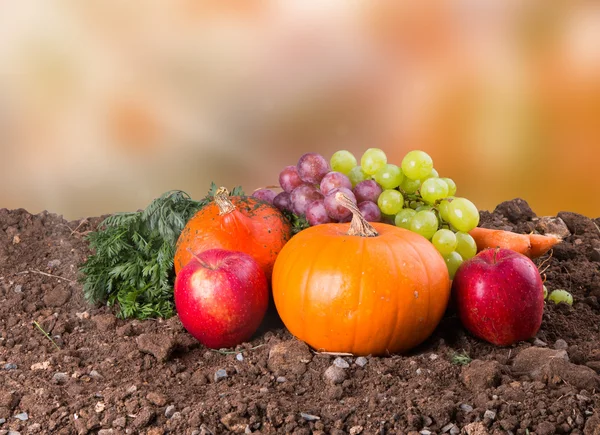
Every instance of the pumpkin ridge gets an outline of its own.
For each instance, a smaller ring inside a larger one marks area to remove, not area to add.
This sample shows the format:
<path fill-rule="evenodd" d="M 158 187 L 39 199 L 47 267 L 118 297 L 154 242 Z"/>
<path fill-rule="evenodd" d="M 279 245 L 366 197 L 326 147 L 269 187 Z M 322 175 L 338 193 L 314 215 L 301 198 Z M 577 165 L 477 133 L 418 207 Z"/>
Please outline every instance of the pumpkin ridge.
<path fill-rule="evenodd" d="M 364 282 L 365 274 L 361 274 L 360 280 L 358 288 L 358 306 L 356 306 L 357 314 L 356 318 L 352 344 L 352 349 L 356 349 L 356 345 L 357 335 L 358 328 L 361 321 L 361 311 L 359 308 L 362 304 L 364 292 Z M 367 244 L 367 237 L 360 236 L 361 244 L 359 248 L 362 254 L 361 257 L 360 270 L 364 270 L 365 258 L 367 253 L 365 247 L 366 242 Z"/>
<path fill-rule="evenodd" d="M 410 247 L 413 256 L 417 257 L 420 261 L 416 263 L 421 265 L 421 269 L 418 273 L 422 274 L 424 269 L 427 278 L 428 284 L 428 304 L 430 301 L 430 288 L 431 286 L 429 272 L 426 266 L 428 263 L 423 261 L 423 258 L 419 249 L 416 249 L 411 242 L 412 241 L 407 241 L 403 233 L 402 238 L 406 245 Z M 415 310 L 411 311 L 414 313 L 413 318 L 413 324 L 417 325 L 415 329 L 420 329 L 420 323 L 427 324 L 424 322 L 419 322 L 418 314 L 419 310 L 415 306 Z M 415 345 L 420 344 L 421 341 Z M 421 296 L 419 293 L 419 297 Z"/>
<path fill-rule="evenodd" d="M 393 323 L 394 327 L 390 329 L 390 333 L 387 339 L 387 346 L 389 350 L 390 343 L 391 344 L 395 342 L 394 338 L 396 338 L 397 332 L 399 329 L 398 323 L 399 319 L 398 310 L 393 310 L 394 321 L 389 323 Z M 395 250 L 391 247 L 385 238 L 382 238 L 383 241 L 390 255 L 394 259 L 393 263 L 394 269 L 394 277 L 398 278 L 399 274 L 399 268 Z M 398 296 L 397 292 L 393 292 L 395 301 L 396 303 L 393 305 L 397 305 L 396 301 L 399 299 L 399 295 Z"/>

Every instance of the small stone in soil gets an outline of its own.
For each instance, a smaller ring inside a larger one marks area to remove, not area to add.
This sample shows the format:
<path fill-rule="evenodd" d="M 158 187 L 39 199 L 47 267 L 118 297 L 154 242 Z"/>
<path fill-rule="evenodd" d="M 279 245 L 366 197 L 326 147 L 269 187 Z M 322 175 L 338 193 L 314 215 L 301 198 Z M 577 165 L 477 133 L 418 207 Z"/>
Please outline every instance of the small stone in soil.
<path fill-rule="evenodd" d="M 104 377 L 98 372 L 99 371 L 94 370 L 90 371 L 89 376 L 94 379 L 101 379 Z"/>
<path fill-rule="evenodd" d="M 534 342 L 533 340 L 533 345 L 539 347 L 547 347 L 547 343 L 546 343 L 538 338 L 535 338 Z"/>
<path fill-rule="evenodd" d="M 227 371 L 224 369 L 220 369 L 216 371 L 214 375 L 214 381 L 217 382 L 218 382 L 228 377 Z"/>
<path fill-rule="evenodd" d="M 53 375 L 52 379 L 53 383 L 54 383 L 58 385 L 62 385 L 66 383 L 68 381 L 69 377 L 67 373 L 62 372 L 58 372 Z"/>
<path fill-rule="evenodd" d="M 0 418 L 0 424 L 4 424 L 6 421 L 6 419 L 4 418 Z"/>
<path fill-rule="evenodd" d="M 176 409 L 174 405 L 170 405 L 165 409 L 165 413 L 164 414 L 166 418 L 171 418 L 175 412 L 175 408 Z"/>
<path fill-rule="evenodd" d="M 13 363 L 8 363 L 3 366 L 4 370 L 14 370 L 18 368 L 17 364 Z"/>
<path fill-rule="evenodd" d="M 54 260 L 52 260 L 47 263 L 47 267 L 50 269 L 56 268 L 56 267 L 60 266 L 61 262 L 60 260 L 56 259 Z"/>
<path fill-rule="evenodd" d="M 16 285 L 14 288 L 14 292 L 17 293 L 22 293 L 23 289 L 22 291 L 22 285 Z"/>
<path fill-rule="evenodd" d="M 458 407 L 460 407 L 460 409 L 466 412 L 470 412 L 473 411 L 474 408 L 470 405 L 466 404 L 462 404 Z"/>
<path fill-rule="evenodd" d="M 300 415 L 304 420 L 309 421 L 315 421 L 320 420 L 320 417 L 315 415 L 312 415 L 307 413 L 301 412 Z"/>
<path fill-rule="evenodd" d="M 280 377 L 277 377 L 276 382 L 281 383 L 285 383 L 287 381 L 286 377 L 282 376 L 278 376 Z"/>
<path fill-rule="evenodd" d="M 349 365 L 347 361 L 340 357 L 337 357 L 333 362 L 334 365 L 342 369 L 349 368 Z"/>
<path fill-rule="evenodd" d="M 487 419 L 494 420 L 496 417 L 496 412 L 492 410 L 486 410 L 484 414 L 484 418 L 489 418 Z"/>
<path fill-rule="evenodd" d="M 553 347 L 557 350 L 566 350 L 568 347 L 568 345 L 566 341 L 562 339 L 557 339 Z"/>
<path fill-rule="evenodd" d="M 24 412 L 23 412 L 13 416 L 17 419 L 21 421 L 27 421 L 29 418 L 28 413 Z"/>
<path fill-rule="evenodd" d="M 328 367 L 324 373 L 325 379 L 333 384 L 341 384 L 347 377 L 346 371 L 338 366 L 333 365 Z"/>
<path fill-rule="evenodd" d="M 456 427 L 454 423 L 448 423 L 448 424 L 441 428 L 441 432 L 444 433 L 450 432 L 454 427 Z"/>
<path fill-rule="evenodd" d="M 355 364 L 361 367 L 364 367 L 367 363 L 368 362 L 367 358 L 361 356 L 357 358 L 356 357 Z"/>
<path fill-rule="evenodd" d="M 126 417 L 119 417 L 114 420 L 113 419 L 112 426 L 115 427 L 123 428 L 126 426 L 127 422 Z"/>
<path fill-rule="evenodd" d="M 244 357 L 242 353 L 238 353 L 236 356 L 236 359 L 241 362 L 242 361 L 244 360 Z"/>

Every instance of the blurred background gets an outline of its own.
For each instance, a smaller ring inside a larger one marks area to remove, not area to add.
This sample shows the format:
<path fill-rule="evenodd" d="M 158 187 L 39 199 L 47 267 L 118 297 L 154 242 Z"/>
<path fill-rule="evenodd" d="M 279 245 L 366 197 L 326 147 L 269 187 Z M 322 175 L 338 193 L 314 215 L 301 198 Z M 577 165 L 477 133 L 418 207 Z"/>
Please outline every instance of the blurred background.
<path fill-rule="evenodd" d="M 230 187 L 242 185 L 246 192 L 276 183 L 280 170 L 306 152 L 318 152 L 329 158 L 337 149 L 348 149 L 359 157 L 368 147 L 381 147 L 396 164 L 411 149 L 427 150 L 440 174 L 456 180 L 459 194 L 472 200 L 479 208 L 491 210 L 501 201 L 519 197 L 526 199 L 539 216 L 567 210 L 600 217 L 600 4 L 597 0 L 489 0 L 466 0 L 422 2 L 305 0 L 301 1 L 103 0 L 63 0 L 56 2 L 21 0 L 17 2 L 0 1 L 0 207 L 25 208 L 34 213 L 47 209 L 71 219 L 142 208 L 166 190 L 183 189 L 196 198 L 204 197 L 211 181 Z"/>

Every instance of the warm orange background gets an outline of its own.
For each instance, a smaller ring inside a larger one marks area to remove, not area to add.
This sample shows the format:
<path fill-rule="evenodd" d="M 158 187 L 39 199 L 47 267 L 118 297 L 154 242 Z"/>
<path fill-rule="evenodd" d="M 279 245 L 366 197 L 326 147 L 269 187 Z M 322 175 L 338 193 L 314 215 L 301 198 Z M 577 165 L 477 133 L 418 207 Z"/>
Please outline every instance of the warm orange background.
<path fill-rule="evenodd" d="M 279 170 L 307 151 L 318 151 L 328 157 L 337 149 L 348 149 L 359 155 L 368 147 L 381 147 L 396 164 L 407 150 L 422 149 L 430 153 L 440 174 L 454 178 L 461 194 L 473 200 L 479 208 L 490 209 L 503 200 L 522 196 L 539 215 L 569 210 L 600 217 L 600 3 L 596 1 L 496 0 L 485 2 L 473 0 L 418 2 L 317 0 L 260 2 L 175 0 L 157 2 L 108 0 L 45 2 L 24 0 L 0 4 L 0 207 L 23 207 L 35 213 L 45 209 L 73 218 L 141 208 L 165 190 L 180 188 L 199 198 L 206 193 L 210 181 L 231 187 L 240 184 L 248 191 L 276 182 Z"/>

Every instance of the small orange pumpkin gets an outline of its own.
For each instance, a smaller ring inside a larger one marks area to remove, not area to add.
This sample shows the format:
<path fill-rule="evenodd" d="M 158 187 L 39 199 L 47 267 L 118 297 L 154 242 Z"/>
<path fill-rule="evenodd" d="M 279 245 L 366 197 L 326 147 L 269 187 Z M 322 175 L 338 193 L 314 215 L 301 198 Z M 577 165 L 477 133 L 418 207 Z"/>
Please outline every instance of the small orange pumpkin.
<path fill-rule="evenodd" d="M 322 224 L 305 229 L 293 237 L 281 251 L 275 263 L 272 283 L 275 306 L 282 320 L 291 333 L 317 350 L 332 352 L 347 352 L 357 355 L 380 355 L 404 352 L 418 345 L 431 335 L 444 314 L 450 296 L 450 280 L 446 265 L 442 257 L 430 242 L 416 233 L 391 225 L 379 223 L 369 224 L 350 200 L 339 193 L 335 197 L 353 211 L 352 223 Z"/>
<path fill-rule="evenodd" d="M 209 249 L 218 248 L 244 252 L 252 256 L 259 264 L 270 281 L 275 260 L 280 250 L 291 237 L 291 224 L 279 210 L 273 206 L 254 197 L 240 196 L 230 197 L 227 189 L 220 187 L 215 194 L 214 200 L 196 213 L 188 222 L 184 228 L 177 242 L 174 263 L 176 274 L 190 261 L 193 255 Z"/>

